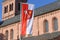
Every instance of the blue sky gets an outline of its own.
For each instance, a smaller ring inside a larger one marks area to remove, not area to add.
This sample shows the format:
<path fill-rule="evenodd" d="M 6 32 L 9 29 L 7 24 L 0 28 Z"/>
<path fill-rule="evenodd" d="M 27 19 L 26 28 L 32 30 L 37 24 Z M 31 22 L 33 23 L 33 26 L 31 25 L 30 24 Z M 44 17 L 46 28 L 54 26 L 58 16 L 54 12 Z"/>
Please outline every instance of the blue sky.
<path fill-rule="evenodd" d="M 35 5 L 35 9 L 36 8 L 43 6 L 52 2 L 57 1 L 55 0 L 28 0 L 28 3 L 34 4 Z M 4 0 L 0 0 L 0 22 L 2 19 L 2 1 Z"/>

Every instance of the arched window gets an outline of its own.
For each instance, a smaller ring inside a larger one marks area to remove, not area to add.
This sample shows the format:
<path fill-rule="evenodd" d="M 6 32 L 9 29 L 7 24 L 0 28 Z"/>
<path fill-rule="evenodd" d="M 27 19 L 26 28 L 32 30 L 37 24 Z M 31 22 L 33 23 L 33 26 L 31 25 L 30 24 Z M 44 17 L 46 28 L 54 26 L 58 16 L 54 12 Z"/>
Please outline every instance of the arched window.
<path fill-rule="evenodd" d="M 13 3 L 9 5 L 9 9 L 10 7 L 9 11 L 12 11 L 13 9 Z"/>
<path fill-rule="evenodd" d="M 5 33 L 6 39 L 7 40 L 8 40 L 8 31 L 7 29 Z"/>
<path fill-rule="evenodd" d="M 18 3 L 18 11 L 20 11 L 20 3 Z"/>
<path fill-rule="evenodd" d="M 57 18 L 53 18 L 53 22 L 52 20 L 53 24 L 53 27 L 54 31 L 58 30 L 58 22 Z"/>
<path fill-rule="evenodd" d="M 17 37 L 17 40 L 19 40 L 19 34 Z"/>
<path fill-rule="evenodd" d="M 8 5 L 4 7 L 4 13 L 7 13 L 8 11 Z"/>
<path fill-rule="evenodd" d="M 46 20 L 44 20 L 44 32 L 48 32 L 49 31 L 48 26 L 48 21 Z"/>
<path fill-rule="evenodd" d="M 14 33 L 12 28 L 10 31 L 10 39 L 13 40 L 13 36 L 15 35 L 13 35 Z"/>

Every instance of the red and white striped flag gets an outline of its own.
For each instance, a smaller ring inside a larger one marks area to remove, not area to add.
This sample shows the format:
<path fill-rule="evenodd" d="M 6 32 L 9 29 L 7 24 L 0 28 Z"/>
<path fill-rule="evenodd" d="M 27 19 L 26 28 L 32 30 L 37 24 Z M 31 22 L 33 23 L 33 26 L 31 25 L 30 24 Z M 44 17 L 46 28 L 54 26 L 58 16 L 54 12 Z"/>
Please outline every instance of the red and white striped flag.
<path fill-rule="evenodd" d="M 35 5 L 31 4 L 22 3 L 22 26 L 21 35 L 24 36 L 27 34 L 32 34 L 32 28 L 34 15 L 34 10 L 33 12 L 34 8 L 34 6 Z"/>

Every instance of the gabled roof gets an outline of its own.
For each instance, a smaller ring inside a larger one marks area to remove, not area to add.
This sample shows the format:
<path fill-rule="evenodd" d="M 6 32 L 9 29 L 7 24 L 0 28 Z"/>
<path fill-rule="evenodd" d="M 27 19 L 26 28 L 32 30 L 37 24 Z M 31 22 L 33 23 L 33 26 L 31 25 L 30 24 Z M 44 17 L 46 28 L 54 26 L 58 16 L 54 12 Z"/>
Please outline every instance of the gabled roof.
<path fill-rule="evenodd" d="M 60 8 L 60 1 L 56 1 L 54 2 L 49 4 L 38 8 L 34 10 L 34 16 L 39 16 L 47 13 L 48 12 L 54 11 L 55 10 L 59 10 Z M 3 27 L 16 22 L 20 21 L 20 15 L 18 15 L 14 17 L 6 20 L 4 21 L 3 22 L 0 26 Z"/>

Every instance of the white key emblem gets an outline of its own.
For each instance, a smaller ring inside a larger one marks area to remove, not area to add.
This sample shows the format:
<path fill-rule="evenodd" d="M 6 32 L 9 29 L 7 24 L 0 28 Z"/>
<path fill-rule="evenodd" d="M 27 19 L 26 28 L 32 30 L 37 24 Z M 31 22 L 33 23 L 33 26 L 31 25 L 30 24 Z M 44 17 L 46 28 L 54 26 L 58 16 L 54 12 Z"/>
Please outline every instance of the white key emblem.
<path fill-rule="evenodd" d="M 27 10 L 24 10 L 24 13 L 27 14 L 28 13 Z"/>

